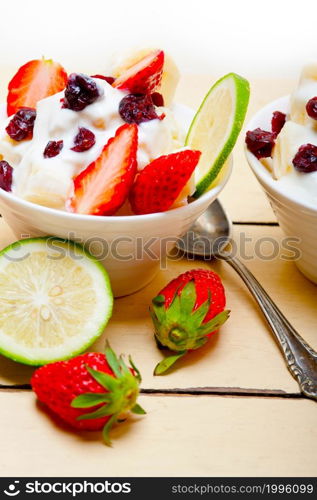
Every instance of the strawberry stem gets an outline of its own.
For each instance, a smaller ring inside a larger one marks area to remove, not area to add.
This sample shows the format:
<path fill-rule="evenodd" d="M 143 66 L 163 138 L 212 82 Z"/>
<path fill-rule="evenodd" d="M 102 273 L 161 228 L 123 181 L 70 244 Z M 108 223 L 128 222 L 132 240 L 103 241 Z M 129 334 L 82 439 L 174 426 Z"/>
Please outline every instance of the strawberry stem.
<path fill-rule="evenodd" d="M 175 362 L 185 355 L 189 351 L 182 351 L 182 352 L 169 356 L 165 358 L 159 363 L 156 366 L 154 371 L 154 375 L 160 375 L 164 374 L 167 370 L 175 364 Z"/>
<path fill-rule="evenodd" d="M 131 410 L 131 412 L 135 414 L 142 415 L 146 414 L 146 411 L 137 403 Z"/>
<path fill-rule="evenodd" d="M 109 433 L 112 427 L 117 420 L 118 416 L 117 414 L 114 414 L 107 422 L 104 427 L 103 430 L 103 438 L 106 445 L 110 447 L 112 446 L 112 443 L 109 436 Z"/>
<path fill-rule="evenodd" d="M 169 334 L 170 339 L 176 343 L 180 342 L 186 339 L 188 335 L 187 334 L 185 331 L 177 327 L 176 327 L 172 329 Z"/>

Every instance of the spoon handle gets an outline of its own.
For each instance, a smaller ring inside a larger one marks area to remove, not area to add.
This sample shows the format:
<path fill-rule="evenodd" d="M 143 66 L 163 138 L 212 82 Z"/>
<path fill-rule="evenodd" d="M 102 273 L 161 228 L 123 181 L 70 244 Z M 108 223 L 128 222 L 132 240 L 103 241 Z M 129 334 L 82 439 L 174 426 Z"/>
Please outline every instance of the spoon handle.
<path fill-rule="evenodd" d="M 218 257 L 228 262 L 240 276 L 257 302 L 265 317 L 272 331 L 280 349 L 284 357 L 288 368 L 293 377 L 297 380 L 302 393 L 308 397 L 317 400 L 317 354 L 304 340 L 292 326 L 272 300 L 254 276 L 243 263 L 236 258 L 227 254 L 220 255 Z"/>

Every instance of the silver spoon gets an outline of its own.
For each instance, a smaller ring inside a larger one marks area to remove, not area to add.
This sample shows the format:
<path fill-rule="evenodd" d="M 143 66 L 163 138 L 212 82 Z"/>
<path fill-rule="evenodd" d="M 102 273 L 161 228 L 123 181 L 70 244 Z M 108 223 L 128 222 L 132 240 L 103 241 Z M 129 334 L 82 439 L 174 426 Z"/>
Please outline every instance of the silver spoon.
<path fill-rule="evenodd" d="M 274 335 L 276 341 L 282 353 L 289 371 L 298 382 L 301 392 L 306 396 L 313 399 L 317 399 L 317 354 L 304 340 L 292 326 L 275 304 L 254 276 L 247 268 L 233 253 L 225 249 L 230 240 L 231 230 L 231 225 L 219 201 L 215 200 L 177 244 L 180 250 L 192 256 L 208 260 L 213 257 L 224 260 L 233 267 L 242 279 L 255 299 L 264 315 Z"/>

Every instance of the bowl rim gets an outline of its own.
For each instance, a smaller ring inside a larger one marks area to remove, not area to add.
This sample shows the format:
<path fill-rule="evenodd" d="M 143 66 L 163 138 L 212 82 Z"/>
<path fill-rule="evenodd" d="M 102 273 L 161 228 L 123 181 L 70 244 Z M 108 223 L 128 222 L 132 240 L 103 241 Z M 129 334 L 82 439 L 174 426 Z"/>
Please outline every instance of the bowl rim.
<path fill-rule="evenodd" d="M 277 198 L 283 198 L 304 209 L 317 214 L 317 208 L 313 203 L 303 200 L 299 200 L 296 196 L 287 193 L 279 187 L 278 182 L 270 175 L 262 164 L 247 148 L 246 144 L 244 142 L 244 149 L 246 158 L 250 167 L 255 175 L 265 187 L 267 186 L 274 193 Z M 267 115 L 273 111 L 278 110 L 289 112 L 289 104 L 290 94 L 281 97 L 272 101 L 271 101 L 255 113 L 246 125 L 246 130 L 252 130 L 258 127 L 259 125 Z"/>
<path fill-rule="evenodd" d="M 233 158 L 231 153 L 226 161 L 224 174 L 218 184 L 205 193 L 197 199 L 186 205 L 163 212 L 158 212 L 150 214 L 134 215 L 106 216 L 102 216 L 79 214 L 68 212 L 37 204 L 20 198 L 12 193 L 0 189 L 0 199 L 2 198 L 10 203 L 14 202 L 22 210 L 24 208 L 33 210 L 44 215 L 73 222 L 91 222 L 103 224 L 108 223 L 116 223 L 121 224 L 131 222 L 135 223 L 156 222 L 167 222 L 171 215 L 179 216 L 184 219 L 187 213 L 200 206 L 205 204 L 208 199 L 216 199 L 228 181 L 231 175 L 233 167 Z"/>

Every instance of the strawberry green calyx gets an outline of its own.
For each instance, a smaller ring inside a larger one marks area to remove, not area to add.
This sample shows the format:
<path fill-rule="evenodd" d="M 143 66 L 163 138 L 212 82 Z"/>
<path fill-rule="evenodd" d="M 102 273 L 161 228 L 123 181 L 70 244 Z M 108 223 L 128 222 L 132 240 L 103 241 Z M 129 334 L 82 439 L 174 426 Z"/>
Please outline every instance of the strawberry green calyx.
<path fill-rule="evenodd" d="M 208 339 L 207 335 L 218 329 L 227 319 L 229 315 L 229 310 L 223 311 L 215 316 L 209 321 L 204 323 L 204 320 L 209 310 L 211 301 L 210 294 L 208 299 L 201 306 L 194 310 L 197 296 L 194 281 L 189 281 L 182 290 L 181 293 L 176 292 L 170 307 L 166 308 L 165 303 L 165 296 L 159 295 L 153 299 L 150 310 L 155 330 L 155 336 L 159 344 L 177 353 L 176 355 L 165 358 L 155 369 L 154 374 L 159 375 L 163 373 L 175 363 L 178 359 L 186 354 L 188 350 L 195 350 L 204 345 Z"/>
<path fill-rule="evenodd" d="M 160 375 L 164 373 L 170 368 L 174 365 L 175 362 L 186 354 L 187 354 L 187 350 L 174 355 L 164 358 L 161 362 L 157 364 L 154 370 L 154 375 Z"/>
<path fill-rule="evenodd" d="M 105 352 L 106 360 L 114 375 L 113 376 L 103 372 L 95 370 L 87 365 L 87 370 L 90 374 L 107 392 L 97 393 L 85 393 L 78 396 L 72 400 L 71 407 L 83 409 L 100 406 L 92 412 L 78 416 L 78 420 L 96 419 L 108 416 L 111 418 L 106 422 L 103 431 L 103 437 L 106 444 L 111 446 L 111 442 L 109 437 L 109 433 L 114 423 L 121 419 L 129 411 L 136 414 L 144 414 L 146 413 L 141 406 L 136 402 L 139 394 L 139 385 L 141 381 L 141 377 L 139 372 L 129 357 L 130 366 L 127 365 L 121 356 L 118 358 L 107 342 Z"/>
<path fill-rule="evenodd" d="M 199 308 L 193 311 L 196 300 L 196 293 L 194 281 L 190 281 L 185 286 L 180 294 L 176 292 L 171 304 L 167 309 L 165 306 L 165 296 L 159 295 L 153 299 L 152 303 L 151 314 L 155 329 L 155 335 L 159 343 L 173 351 L 180 352 L 197 349 L 206 343 L 208 339 L 207 335 L 220 327 L 225 322 L 229 315 L 229 311 L 224 311 L 218 314 L 208 322 L 204 323 L 204 320 L 209 310 L 211 300 L 210 296 Z"/>

